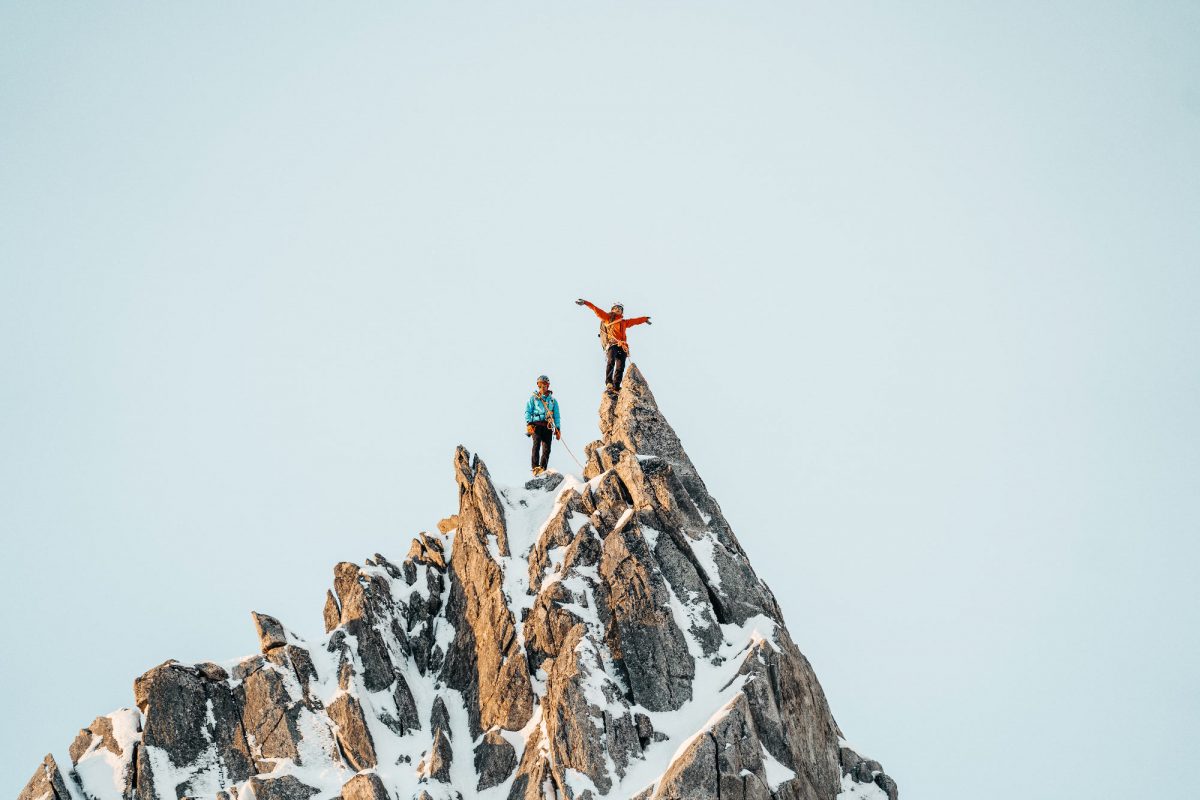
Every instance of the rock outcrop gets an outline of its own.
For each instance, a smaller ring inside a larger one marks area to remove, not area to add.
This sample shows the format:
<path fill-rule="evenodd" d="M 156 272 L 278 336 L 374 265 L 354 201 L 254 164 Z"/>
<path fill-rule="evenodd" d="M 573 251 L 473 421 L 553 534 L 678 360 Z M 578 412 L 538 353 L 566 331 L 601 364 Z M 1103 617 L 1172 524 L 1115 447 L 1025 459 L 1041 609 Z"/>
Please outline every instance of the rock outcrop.
<path fill-rule="evenodd" d="M 48 754 L 17 800 L 454 800 L 600 800 L 606 798 L 649 800 L 897 800 L 896 782 L 876 763 L 846 745 L 811 666 L 792 641 L 773 593 L 760 579 L 636 366 L 631 367 L 619 396 L 601 400 L 599 440 L 589 445 L 583 479 L 554 472 L 511 488 L 495 484 L 484 462 L 460 447 L 452 460 L 460 506 L 428 532 L 420 533 L 397 564 L 377 553 L 362 564 L 338 563 L 324 603 L 324 638 L 308 643 L 272 615 L 252 613 L 260 654 L 220 664 L 163 662 L 134 681 L 134 707 L 96 718 L 69 745 L 70 767 Z"/>

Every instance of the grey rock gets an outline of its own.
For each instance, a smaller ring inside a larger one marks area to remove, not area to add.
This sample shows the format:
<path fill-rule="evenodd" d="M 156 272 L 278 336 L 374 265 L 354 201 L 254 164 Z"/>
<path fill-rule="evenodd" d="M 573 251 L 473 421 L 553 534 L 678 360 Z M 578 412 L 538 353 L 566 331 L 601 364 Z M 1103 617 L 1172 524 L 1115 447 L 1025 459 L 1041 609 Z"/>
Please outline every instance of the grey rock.
<path fill-rule="evenodd" d="M 306 698 L 310 700 L 310 707 L 319 706 L 319 701 L 309 697 L 310 687 L 313 682 L 320 679 L 310 653 L 306 648 L 296 645 L 287 645 L 285 651 L 290 664 Z"/>
<path fill-rule="evenodd" d="M 607 765 L 610 758 L 618 776 L 622 778 L 631 760 L 642 755 L 636 726 L 619 688 L 604 672 L 598 645 L 587 636 L 587 625 L 578 624 L 571 630 L 549 671 L 543 710 L 552 762 L 557 770 L 569 768 L 586 775 L 604 795 L 612 788 L 612 776 L 608 775 Z M 590 699 L 598 689 L 606 701 L 604 707 L 597 706 Z"/>
<path fill-rule="evenodd" d="M 709 493 L 674 431 L 663 415 L 641 371 L 635 365 L 630 367 L 618 399 L 602 401 L 600 427 L 604 438 L 600 450 L 618 445 L 636 455 L 646 463 L 654 458 L 670 466 L 670 475 L 662 475 L 662 484 L 654 489 L 659 494 L 668 494 L 681 513 L 694 518 L 687 506 L 695 506 L 706 532 L 715 538 L 717 544 L 713 556 L 720 574 L 711 576 L 702 574 L 718 601 L 716 609 L 720 622 L 741 624 L 757 614 L 764 614 L 778 621 L 783 620 L 773 594 L 756 575 L 716 502 Z M 684 533 L 695 537 L 701 534 L 699 529 Z M 666 496 L 659 496 L 658 503 L 666 503 Z"/>
<path fill-rule="evenodd" d="M 719 800 L 720 775 L 717 770 L 717 746 L 712 736 L 707 733 L 697 737 L 683 754 L 676 758 L 671 767 L 663 776 L 653 796 L 656 800 Z"/>
<path fill-rule="evenodd" d="M 653 553 L 664 577 L 671 590 L 684 606 L 692 610 L 690 632 L 700 645 L 704 656 L 711 656 L 718 651 L 723 641 L 723 636 L 711 601 L 709 587 L 701 578 L 693 563 L 684 552 L 674 536 L 666 532 L 659 532 Z"/>
<path fill-rule="evenodd" d="M 665 773 L 653 797 L 658 800 L 771 800 L 772 794 L 767 783 L 759 742 L 751 720 L 745 695 L 739 695 L 727 708 L 725 715 L 706 733 L 698 737 Z M 832 794 L 823 797 L 833 798 Z"/>
<path fill-rule="evenodd" d="M 276 648 L 285 646 L 288 642 L 287 634 L 282 624 L 272 616 L 255 612 L 251 612 L 259 636 L 261 652 L 265 654 Z"/>
<path fill-rule="evenodd" d="M 761 641 L 747 651 L 737 674 L 748 676 L 741 691 L 749 700 L 749 712 L 764 747 L 780 763 L 796 772 L 799 779 L 819 795 L 836 795 L 840 789 L 841 755 L 838 743 L 840 732 L 833 718 L 822 690 L 810 665 L 782 628 L 777 630 L 774 642 Z"/>
<path fill-rule="evenodd" d="M 445 731 L 448 735 L 452 735 L 448 711 L 442 697 L 438 695 L 435 699 L 432 705 L 430 719 L 430 730 L 434 731 L 439 730 Z"/>
<path fill-rule="evenodd" d="M 346 623 L 346 631 L 356 638 L 359 660 L 362 665 L 362 677 L 365 688 L 369 691 L 380 691 L 389 687 L 396 674 L 384 634 L 374 625 L 365 620 L 352 620 Z"/>
<path fill-rule="evenodd" d="M 886 793 L 889 800 L 898 800 L 898 787 L 895 780 L 881 772 L 874 776 L 874 783 Z"/>
<path fill-rule="evenodd" d="M 142 769 L 145 746 L 156 747 L 165 752 L 172 764 L 182 767 L 194 764 L 203 756 L 220 767 L 229 782 L 245 781 L 252 773 L 252 762 L 241 719 L 241 707 L 227 682 L 210 680 L 196 668 L 169 661 L 138 677 L 134 682 L 135 701 L 145 715 L 141 749 L 138 755 L 138 797 L 152 796 L 154 791 L 148 769 Z"/>
<path fill-rule="evenodd" d="M 860 755 L 851 748 L 843 746 L 839 748 L 839 761 L 843 775 L 852 775 L 857 766 L 864 760 Z"/>
<path fill-rule="evenodd" d="M 378 774 L 372 773 L 362 773 L 352 778 L 343 785 L 341 792 L 341 800 L 392 800 Z"/>
<path fill-rule="evenodd" d="M 395 580 L 403 578 L 401 569 L 379 553 L 375 553 L 374 558 L 377 565 L 385 570 L 391 578 Z"/>
<path fill-rule="evenodd" d="M 572 611 L 562 606 L 575 602 L 576 598 L 562 582 L 555 582 L 540 593 L 523 625 L 526 651 L 531 671 L 537 671 L 548 658 L 553 658 L 561 651 L 568 635 L 582 620 Z"/>
<path fill-rule="evenodd" d="M 369 691 L 379 691 L 390 686 L 395 674 L 388 647 L 380 628 L 389 624 L 395 607 L 387 578 L 361 570 L 354 564 L 343 562 L 335 567 L 335 589 L 341 610 L 340 622 L 354 639 L 362 670 L 361 674 L 365 688 Z"/>
<path fill-rule="evenodd" d="M 212 662 L 202 662 L 195 665 L 196 670 L 200 673 L 202 677 L 209 681 L 215 682 L 219 682 L 228 680 L 229 676 L 228 672 L 221 666 Z"/>
<path fill-rule="evenodd" d="M 47 754 L 18 796 L 17 800 L 71 800 L 71 796 L 56 762 L 51 754 Z"/>
<path fill-rule="evenodd" d="M 396 706 L 397 715 L 393 717 L 389 715 L 380 715 L 380 720 L 395 733 L 402 736 L 410 732 L 422 728 L 415 700 L 408 684 L 403 675 L 398 673 L 393 690 L 393 699 Z"/>
<path fill-rule="evenodd" d="M 285 671 L 275 664 L 258 659 L 258 667 L 244 677 L 240 689 L 241 722 L 258 773 L 268 773 L 274 769 L 276 759 L 292 759 L 300 763 L 298 744 L 301 737 L 297 726 L 301 705 L 298 698 L 294 698 L 289 694 Z"/>
<path fill-rule="evenodd" d="M 481 791 L 502 784 L 515 770 L 518 763 L 515 749 L 499 732 L 492 730 L 485 734 L 482 740 L 474 749 L 474 766 L 479 778 L 476 790 Z"/>
<path fill-rule="evenodd" d="M 683 634 L 679 629 L 670 610 L 669 590 L 645 541 L 636 525 L 627 525 L 609 534 L 604 542 L 599 572 L 607 588 L 607 602 L 611 620 L 606 638 L 610 652 L 626 674 L 633 701 L 652 711 L 676 710 L 691 699 L 695 665 Z"/>
<path fill-rule="evenodd" d="M 255 800 L 307 800 L 314 795 L 319 794 L 319 790 L 303 783 L 292 775 L 275 778 L 267 778 L 255 777 L 250 779 L 249 785 L 254 794 Z"/>
<path fill-rule="evenodd" d="M 547 472 L 528 481 L 524 484 L 524 488 L 528 490 L 541 490 L 549 492 L 555 490 L 562 484 L 564 477 L 561 473 L 555 472 Z"/>
<path fill-rule="evenodd" d="M 591 515 L 592 521 L 603 538 L 615 529 L 627 510 L 632 508 L 631 501 L 619 477 L 613 471 L 604 475 L 591 493 L 595 508 Z"/>
<path fill-rule="evenodd" d="M 851 778 L 860 783 L 874 784 L 875 772 L 867 761 L 861 761 L 850 774 Z"/>
<path fill-rule="evenodd" d="M 651 721 L 647 715 L 640 713 L 636 713 L 633 717 L 639 745 L 643 751 L 652 743 L 657 742 L 666 741 L 668 737 L 664 734 L 655 730 L 654 729 Z"/>
<path fill-rule="evenodd" d="M 662 414 L 643 374 L 636 365 L 630 365 L 620 393 L 616 401 L 606 396 L 602 401 L 600 412 L 600 429 L 606 443 L 619 443 L 627 449 L 644 456 L 657 456 L 685 467 L 690 472 L 695 473 L 695 468 L 674 431 Z"/>
<path fill-rule="evenodd" d="M 328 716 L 337 727 L 336 732 L 337 741 L 348 763 L 358 772 L 377 766 L 377 758 L 374 741 L 367 726 L 361 705 L 352 694 L 344 693 L 337 696 L 328 706 Z"/>

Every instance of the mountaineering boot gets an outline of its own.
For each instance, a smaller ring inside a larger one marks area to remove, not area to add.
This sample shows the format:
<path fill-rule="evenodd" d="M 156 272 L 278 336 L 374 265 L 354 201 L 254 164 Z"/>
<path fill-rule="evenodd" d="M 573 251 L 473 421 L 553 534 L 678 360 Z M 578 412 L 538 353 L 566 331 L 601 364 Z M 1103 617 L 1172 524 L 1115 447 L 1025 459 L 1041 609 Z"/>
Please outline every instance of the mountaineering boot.
<path fill-rule="evenodd" d="M 615 389 L 613 384 L 611 382 L 606 384 L 606 390 L 605 390 L 607 394 L 615 396 L 617 394 L 617 390 Z"/>
<path fill-rule="evenodd" d="M 541 467 L 532 467 L 532 473 L 534 477 L 540 476 L 545 470 Z"/>

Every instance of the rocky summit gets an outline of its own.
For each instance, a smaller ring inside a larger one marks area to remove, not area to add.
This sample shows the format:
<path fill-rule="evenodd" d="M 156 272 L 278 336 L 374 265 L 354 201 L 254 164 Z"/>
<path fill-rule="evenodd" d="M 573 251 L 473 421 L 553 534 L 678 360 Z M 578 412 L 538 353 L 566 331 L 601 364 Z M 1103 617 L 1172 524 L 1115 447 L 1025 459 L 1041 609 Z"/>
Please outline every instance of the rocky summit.
<path fill-rule="evenodd" d="M 896 800 L 898 787 L 879 765 L 847 747 L 812 668 L 788 634 L 778 602 L 761 581 L 637 368 L 632 366 L 618 397 L 605 396 L 599 410 L 602 439 L 589 445 L 583 479 L 552 472 L 513 488 L 495 485 L 483 461 L 460 447 L 452 460 L 460 507 L 432 531 L 419 534 L 401 561 L 377 554 L 362 564 L 338 563 L 324 606 L 325 637 L 306 642 L 272 615 L 252 614 L 262 653 L 241 660 L 190 664 L 167 661 L 134 680 L 134 705 L 97 718 L 80 731 L 68 749 L 69 765 L 47 754 L 18 800 L 329 800 L 598 800 L 603 797 L 648 800 Z"/>

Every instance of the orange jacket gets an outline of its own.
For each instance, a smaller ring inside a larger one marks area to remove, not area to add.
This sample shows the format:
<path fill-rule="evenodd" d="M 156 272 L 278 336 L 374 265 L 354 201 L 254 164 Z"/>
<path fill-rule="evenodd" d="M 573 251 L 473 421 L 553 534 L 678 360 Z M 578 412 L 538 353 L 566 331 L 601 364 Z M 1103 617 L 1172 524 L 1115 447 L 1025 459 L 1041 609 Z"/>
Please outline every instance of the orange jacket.
<path fill-rule="evenodd" d="M 602 327 L 608 338 L 616 343 L 628 353 L 629 349 L 625 331 L 630 327 L 648 322 L 649 317 L 636 317 L 632 318 L 618 317 L 609 312 L 605 311 L 588 301 L 584 300 L 584 304 L 592 310 L 602 321 Z"/>

